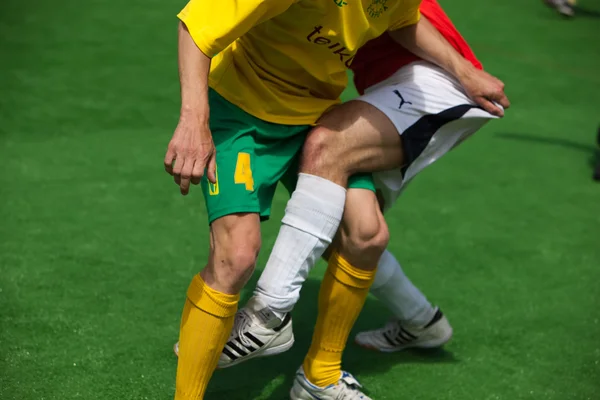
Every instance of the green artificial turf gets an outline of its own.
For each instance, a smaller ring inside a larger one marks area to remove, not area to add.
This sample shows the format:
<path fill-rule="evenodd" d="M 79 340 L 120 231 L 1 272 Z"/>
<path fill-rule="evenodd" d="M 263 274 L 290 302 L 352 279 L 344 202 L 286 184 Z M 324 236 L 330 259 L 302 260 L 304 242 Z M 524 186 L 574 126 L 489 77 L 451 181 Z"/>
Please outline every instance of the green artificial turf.
<path fill-rule="evenodd" d="M 3 0 L 0 9 L 0 400 L 66 399 L 171 399 L 177 362 L 172 353 L 186 286 L 207 257 L 208 239 L 202 195 L 196 187 L 188 198 L 183 198 L 162 168 L 164 152 L 178 117 L 178 88 L 176 58 L 176 13 L 184 2 L 148 0 L 29 1 Z M 491 123 L 468 143 L 423 173 L 388 217 L 392 235 L 391 248 L 419 287 L 445 311 L 455 329 L 455 338 L 444 350 L 384 355 L 349 346 L 344 365 L 360 379 L 375 399 L 464 400 L 600 400 L 600 184 L 590 181 L 596 151 L 594 139 L 600 119 L 600 4 L 594 0 L 579 0 L 591 12 L 567 22 L 537 1 L 446 1 L 442 3 L 489 70 L 504 80 L 513 105 L 504 120 Z M 307 283 L 294 315 L 297 344 L 290 352 L 275 358 L 257 360 L 215 374 L 206 398 L 221 400 L 284 399 L 310 340 L 322 264 Z M 262 266 L 275 237 L 286 199 L 283 190 L 277 194 L 274 218 L 265 224 Z M 369 299 L 355 330 L 380 326 L 389 315 L 374 299 Z"/>

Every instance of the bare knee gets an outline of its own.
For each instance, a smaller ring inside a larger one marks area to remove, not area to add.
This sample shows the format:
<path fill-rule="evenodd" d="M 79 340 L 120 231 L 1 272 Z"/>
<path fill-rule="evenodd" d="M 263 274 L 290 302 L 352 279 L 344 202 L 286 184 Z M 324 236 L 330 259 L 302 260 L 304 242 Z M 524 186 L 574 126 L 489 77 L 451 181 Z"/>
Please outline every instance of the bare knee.
<path fill-rule="evenodd" d="M 306 139 L 303 149 L 300 167 L 301 172 L 323 177 L 336 183 L 344 185 L 348 177 L 348 173 L 344 164 L 345 160 L 341 155 L 343 149 L 340 145 L 339 138 L 340 133 L 322 126 L 317 126 L 311 130 Z"/>
<path fill-rule="evenodd" d="M 238 214 L 224 217 L 214 222 L 211 227 L 211 250 L 210 257 L 207 267 L 203 272 L 203 277 L 211 287 L 222 292 L 234 294 L 239 293 L 251 276 L 254 270 L 261 245 L 260 228 L 260 222 L 256 214 Z"/>
<path fill-rule="evenodd" d="M 355 266 L 367 270 L 376 269 L 379 259 L 385 250 L 389 242 L 389 231 L 386 223 L 382 216 L 378 215 L 377 217 L 363 219 L 360 224 L 354 224 L 347 226 L 343 223 L 340 233 L 340 253 L 350 262 Z"/>

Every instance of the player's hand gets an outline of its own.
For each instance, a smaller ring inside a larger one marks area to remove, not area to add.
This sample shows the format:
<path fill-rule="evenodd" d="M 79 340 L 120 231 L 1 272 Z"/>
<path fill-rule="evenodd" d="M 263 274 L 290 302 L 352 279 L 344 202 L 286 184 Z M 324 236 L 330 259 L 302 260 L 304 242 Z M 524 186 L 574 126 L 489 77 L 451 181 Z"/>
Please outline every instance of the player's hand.
<path fill-rule="evenodd" d="M 169 144 L 164 161 L 165 170 L 174 177 L 175 183 L 179 186 L 182 195 L 186 195 L 189 193 L 190 183 L 199 184 L 203 176 L 206 168 L 208 178 L 210 182 L 216 183 L 216 151 L 210 130 L 208 126 L 208 121 L 204 122 L 199 122 L 192 118 L 185 118 L 182 116 L 179 121 L 178 125 Z"/>
<path fill-rule="evenodd" d="M 471 67 L 458 76 L 460 82 L 471 99 L 488 112 L 493 115 L 500 117 L 504 117 L 504 111 L 498 104 L 505 109 L 510 108 L 510 102 L 504 92 L 504 83 L 500 80 L 484 71 L 475 68 Z"/>

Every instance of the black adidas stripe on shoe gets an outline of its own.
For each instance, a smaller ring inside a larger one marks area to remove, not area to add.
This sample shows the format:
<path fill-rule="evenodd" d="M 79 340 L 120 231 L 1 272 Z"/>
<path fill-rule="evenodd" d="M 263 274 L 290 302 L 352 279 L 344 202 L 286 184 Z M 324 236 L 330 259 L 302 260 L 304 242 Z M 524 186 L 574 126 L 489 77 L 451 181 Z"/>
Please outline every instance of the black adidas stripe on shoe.
<path fill-rule="evenodd" d="M 239 337 L 237 337 L 227 342 L 224 347 L 223 352 L 232 361 L 234 361 L 241 357 L 246 357 L 251 355 L 258 350 L 265 346 L 263 342 L 250 332 L 244 332 L 243 336 L 256 345 L 257 347 L 244 343 Z M 287 312 L 281 324 L 273 329 L 277 333 L 291 322 L 291 314 Z"/>

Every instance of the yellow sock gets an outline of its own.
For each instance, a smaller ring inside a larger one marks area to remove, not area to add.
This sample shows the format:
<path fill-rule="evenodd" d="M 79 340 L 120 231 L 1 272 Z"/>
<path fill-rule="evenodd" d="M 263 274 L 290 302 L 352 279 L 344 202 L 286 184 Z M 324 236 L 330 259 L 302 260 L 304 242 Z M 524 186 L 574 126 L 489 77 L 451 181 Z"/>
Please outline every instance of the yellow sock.
<path fill-rule="evenodd" d="M 179 355 L 177 371 L 175 400 L 198 400 L 203 399 L 209 381 L 217 365 L 219 357 L 232 328 L 239 299 L 239 295 L 230 295 L 219 292 L 211 288 L 205 283 L 200 275 L 195 275 L 188 289 L 181 322 L 179 344 Z"/>
<path fill-rule="evenodd" d="M 315 385 L 323 387 L 336 383 L 340 379 L 342 354 L 350 332 L 363 306 L 376 271 L 367 271 L 356 268 L 351 265 L 335 251 L 330 258 L 327 271 L 321 285 L 319 296 L 319 311 L 311 346 L 303 364 L 304 371 L 308 380 Z"/>

